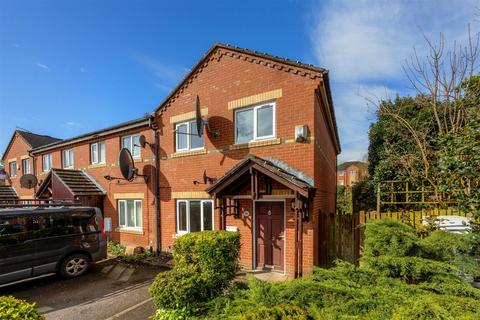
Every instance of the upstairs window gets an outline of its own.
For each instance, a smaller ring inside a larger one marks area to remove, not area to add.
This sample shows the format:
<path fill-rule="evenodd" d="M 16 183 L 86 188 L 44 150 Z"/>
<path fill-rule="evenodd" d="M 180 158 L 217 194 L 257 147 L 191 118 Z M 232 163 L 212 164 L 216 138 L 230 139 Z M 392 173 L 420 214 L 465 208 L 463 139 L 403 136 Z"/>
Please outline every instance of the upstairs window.
<path fill-rule="evenodd" d="M 42 168 L 44 172 L 45 172 L 49 171 L 52 167 L 52 158 L 51 154 L 46 154 L 42 156 Z"/>
<path fill-rule="evenodd" d="M 252 141 L 268 139 L 275 137 L 275 103 L 269 103 L 252 107 L 236 110 L 235 115 L 235 139 L 236 143 L 247 143 Z"/>
<path fill-rule="evenodd" d="M 340 171 L 339 172 L 339 176 L 344 176 L 344 171 L 342 170 Z"/>
<path fill-rule="evenodd" d="M 204 148 L 204 139 L 203 132 L 201 136 L 198 136 L 196 124 L 195 120 L 189 121 L 176 124 L 175 130 L 176 136 L 176 151 L 181 151 L 198 150 Z"/>
<path fill-rule="evenodd" d="M 10 162 L 9 165 L 9 169 L 10 177 L 16 177 L 17 175 L 17 166 L 15 160 L 14 162 Z"/>
<path fill-rule="evenodd" d="M 213 230 L 213 200 L 177 200 L 177 233 L 182 234 L 192 232 L 208 230 Z"/>
<path fill-rule="evenodd" d="M 31 173 L 30 164 L 30 159 L 26 158 L 28 159 L 23 159 L 22 162 L 22 166 L 23 174 L 26 175 L 24 174 L 29 174 Z"/>
<path fill-rule="evenodd" d="M 98 164 L 105 163 L 106 153 L 105 142 L 101 141 L 103 142 L 100 142 L 92 143 L 90 147 L 91 147 L 91 164 Z"/>
<path fill-rule="evenodd" d="M 126 148 L 129 150 L 133 157 L 140 157 L 141 154 L 140 149 L 140 137 L 141 136 L 139 134 L 124 136 L 121 138 L 122 144 L 122 148 Z"/>
<path fill-rule="evenodd" d="M 73 153 L 73 149 L 65 149 L 67 150 L 63 150 L 62 155 L 63 168 L 68 169 L 73 168 L 74 164 Z"/>
<path fill-rule="evenodd" d="M 355 176 L 356 175 L 356 171 L 355 170 L 351 170 L 350 172 L 350 176 Z"/>

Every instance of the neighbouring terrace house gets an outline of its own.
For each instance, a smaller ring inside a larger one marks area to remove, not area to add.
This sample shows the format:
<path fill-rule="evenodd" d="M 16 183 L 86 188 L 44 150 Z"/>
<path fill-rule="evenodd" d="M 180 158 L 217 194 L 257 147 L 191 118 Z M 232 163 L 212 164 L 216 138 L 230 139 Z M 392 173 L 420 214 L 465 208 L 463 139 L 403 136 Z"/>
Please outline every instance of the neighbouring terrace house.
<path fill-rule="evenodd" d="M 111 238 L 127 245 L 148 247 L 160 251 L 171 251 L 176 238 L 190 232 L 222 229 L 241 232 L 241 265 L 248 270 L 267 270 L 282 273 L 292 277 L 311 272 L 313 265 L 328 265 L 327 248 L 329 244 L 325 216 L 335 211 L 336 177 L 336 158 L 340 148 L 329 84 L 328 71 L 314 66 L 232 46 L 215 44 L 200 60 L 172 92 L 149 117 L 80 136 L 25 150 L 32 158 L 34 173 L 40 182 L 30 196 L 74 199 L 88 205 L 102 205 L 106 218 L 111 218 L 112 226 Z M 149 177 L 138 176 L 131 182 L 120 179 L 118 155 L 123 146 L 132 152 L 138 172 Z M 197 105 L 203 120 L 201 134 L 197 133 Z M 140 135 L 145 136 L 146 146 L 140 146 Z M 3 158 L 9 158 L 8 149 Z"/>
<path fill-rule="evenodd" d="M 364 180 L 368 178 L 368 163 L 360 161 L 348 161 L 343 163 L 342 163 L 337 166 L 337 182 L 338 186 L 343 186 L 350 187 L 356 183 L 356 182 Z"/>

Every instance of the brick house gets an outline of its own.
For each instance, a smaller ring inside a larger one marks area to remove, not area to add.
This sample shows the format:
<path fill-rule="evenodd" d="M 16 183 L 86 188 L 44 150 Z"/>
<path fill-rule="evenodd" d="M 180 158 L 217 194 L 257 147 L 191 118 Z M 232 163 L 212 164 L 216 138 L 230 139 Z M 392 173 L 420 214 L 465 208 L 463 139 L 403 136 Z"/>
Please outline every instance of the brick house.
<path fill-rule="evenodd" d="M 359 161 L 349 161 L 341 164 L 337 166 L 337 185 L 342 186 L 351 187 L 354 183 L 368 178 L 368 163 Z"/>
<path fill-rule="evenodd" d="M 232 46 L 217 44 L 212 47 L 189 73 L 149 117 L 69 139 L 55 142 L 34 148 L 30 152 L 40 184 L 35 190 L 36 196 L 45 197 L 61 194 L 88 203 L 101 197 L 106 218 L 111 218 L 113 239 L 128 245 L 148 247 L 163 251 L 171 251 L 175 239 L 185 233 L 213 229 L 239 230 L 242 239 L 241 263 L 245 269 L 267 269 L 294 276 L 310 272 L 313 266 L 327 263 L 325 215 L 335 212 L 336 160 L 340 147 L 329 85 L 328 70 Z M 137 172 L 150 176 L 147 180 L 139 176 L 130 182 L 119 179 L 118 155 L 121 147 L 128 147 L 134 156 Z M 197 103 L 204 122 L 202 135 L 197 134 L 196 111 Z M 139 135 L 143 135 L 148 144 L 144 147 L 139 147 Z M 59 184 L 69 190 L 54 191 Z"/>

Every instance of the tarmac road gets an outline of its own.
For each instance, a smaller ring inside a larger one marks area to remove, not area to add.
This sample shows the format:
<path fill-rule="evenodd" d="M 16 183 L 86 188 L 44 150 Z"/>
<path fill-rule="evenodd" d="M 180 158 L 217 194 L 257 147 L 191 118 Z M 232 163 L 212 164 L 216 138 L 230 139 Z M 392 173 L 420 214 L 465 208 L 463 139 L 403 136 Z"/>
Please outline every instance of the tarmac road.
<path fill-rule="evenodd" d="M 92 266 L 88 273 L 78 278 L 70 279 L 63 279 L 57 276 L 48 277 L 10 286 L 0 289 L 0 295 L 10 295 L 36 303 L 37 310 L 49 320 L 66 320 L 70 319 L 81 320 L 97 320 L 148 319 L 156 311 L 148 293 L 148 288 L 157 274 L 165 270 L 157 267 L 145 266 L 137 266 L 122 264 L 109 260 Z"/>

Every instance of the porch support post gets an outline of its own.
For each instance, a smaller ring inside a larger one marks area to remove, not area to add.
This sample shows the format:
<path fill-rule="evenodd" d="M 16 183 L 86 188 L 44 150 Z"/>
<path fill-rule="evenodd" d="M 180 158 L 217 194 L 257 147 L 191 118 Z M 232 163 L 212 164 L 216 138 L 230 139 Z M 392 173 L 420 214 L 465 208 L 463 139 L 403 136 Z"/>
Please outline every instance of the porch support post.
<path fill-rule="evenodd" d="M 298 216 L 300 217 L 298 218 L 299 224 L 299 251 L 298 255 L 299 263 L 299 276 L 303 276 L 303 214 L 303 200 L 298 199 L 299 205 Z"/>
<path fill-rule="evenodd" d="M 251 182 L 251 194 L 252 200 L 254 200 L 258 199 L 258 175 L 257 170 L 255 170 L 252 168 L 250 168 Z"/>
<path fill-rule="evenodd" d="M 221 215 L 220 216 L 220 226 L 221 230 L 223 230 L 225 229 L 225 225 L 226 207 L 226 201 L 224 197 L 220 198 Z"/>

